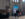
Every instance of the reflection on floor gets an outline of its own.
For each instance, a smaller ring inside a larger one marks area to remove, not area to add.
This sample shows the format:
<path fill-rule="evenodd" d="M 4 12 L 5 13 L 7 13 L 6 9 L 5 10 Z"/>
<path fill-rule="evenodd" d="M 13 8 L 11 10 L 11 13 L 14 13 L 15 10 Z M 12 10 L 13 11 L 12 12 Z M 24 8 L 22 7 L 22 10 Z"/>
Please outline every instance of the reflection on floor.
<path fill-rule="evenodd" d="M 18 16 L 14 17 L 16 16 L 10 16 L 9 19 L 25 19 L 25 16 L 21 16 L 17 17 Z"/>

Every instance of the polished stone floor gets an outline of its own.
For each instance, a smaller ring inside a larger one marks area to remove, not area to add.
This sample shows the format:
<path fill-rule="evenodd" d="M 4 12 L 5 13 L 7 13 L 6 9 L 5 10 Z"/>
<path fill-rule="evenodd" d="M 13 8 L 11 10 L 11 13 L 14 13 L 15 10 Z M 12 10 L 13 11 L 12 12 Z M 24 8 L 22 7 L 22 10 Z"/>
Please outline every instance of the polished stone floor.
<path fill-rule="evenodd" d="M 18 16 L 14 17 L 16 16 L 9 16 L 9 18 L 0 18 L 1 19 L 25 19 L 25 16 L 21 16 L 17 17 Z"/>

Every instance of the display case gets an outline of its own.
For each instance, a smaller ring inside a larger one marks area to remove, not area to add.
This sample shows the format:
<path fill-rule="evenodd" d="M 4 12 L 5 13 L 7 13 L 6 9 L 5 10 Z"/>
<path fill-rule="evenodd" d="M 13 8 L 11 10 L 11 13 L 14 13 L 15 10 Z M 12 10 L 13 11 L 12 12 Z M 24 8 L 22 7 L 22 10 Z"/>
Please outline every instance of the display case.
<path fill-rule="evenodd" d="M 8 18 L 9 17 L 7 11 L 9 7 L 9 4 L 10 0 L 0 0 L 0 18 Z M 2 14 L 6 14 L 7 15 L 2 15 Z"/>

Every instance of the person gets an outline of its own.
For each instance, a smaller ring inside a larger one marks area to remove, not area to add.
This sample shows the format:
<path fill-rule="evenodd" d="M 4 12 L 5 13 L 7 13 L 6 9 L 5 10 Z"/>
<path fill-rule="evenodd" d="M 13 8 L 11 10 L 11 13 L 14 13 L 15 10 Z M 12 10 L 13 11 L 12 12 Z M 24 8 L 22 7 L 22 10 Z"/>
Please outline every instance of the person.
<path fill-rule="evenodd" d="M 19 14 L 19 10 L 16 10 L 16 16 L 20 15 Z"/>
<path fill-rule="evenodd" d="M 10 10 L 7 10 L 11 7 L 10 6 L 6 6 L 6 16 L 5 17 L 9 19 L 9 12 L 8 11 Z"/>

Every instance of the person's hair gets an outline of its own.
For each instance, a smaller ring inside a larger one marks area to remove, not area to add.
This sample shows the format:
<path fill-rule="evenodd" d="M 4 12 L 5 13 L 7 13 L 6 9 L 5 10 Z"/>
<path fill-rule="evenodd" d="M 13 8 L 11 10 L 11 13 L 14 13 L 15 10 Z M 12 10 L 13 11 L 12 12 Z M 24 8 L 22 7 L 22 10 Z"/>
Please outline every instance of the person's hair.
<path fill-rule="evenodd" d="M 15 12 L 18 13 L 19 13 L 19 9 L 18 11 Z"/>

